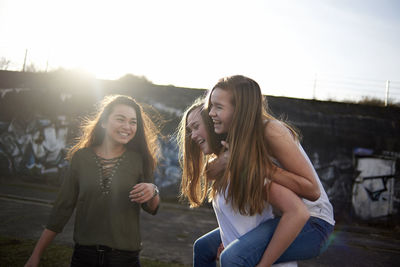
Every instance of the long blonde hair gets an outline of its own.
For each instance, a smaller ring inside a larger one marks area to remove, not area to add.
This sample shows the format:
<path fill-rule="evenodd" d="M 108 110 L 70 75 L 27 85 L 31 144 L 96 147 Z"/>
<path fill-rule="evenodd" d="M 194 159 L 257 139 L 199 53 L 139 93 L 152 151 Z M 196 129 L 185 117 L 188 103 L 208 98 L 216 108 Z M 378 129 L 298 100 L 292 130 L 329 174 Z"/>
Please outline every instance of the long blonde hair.
<path fill-rule="evenodd" d="M 240 75 L 221 78 L 209 93 L 207 104 L 210 105 L 210 98 L 213 91 L 217 88 L 230 92 L 232 97 L 231 102 L 235 108 L 232 120 L 227 137 L 227 142 L 229 143 L 230 157 L 223 177 L 215 182 L 213 186 L 213 194 L 220 193 L 225 193 L 226 200 L 231 202 L 233 208 L 242 214 L 251 216 L 256 213 L 260 213 L 264 210 L 265 196 L 268 200 L 268 190 L 265 190 L 265 182 L 269 183 L 271 175 L 275 170 L 264 134 L 266 121 L 272 120 L 276 120 L 268 111 L 267 103 L 262 94 L 258 83 L 251 79 Z M 292 128 L 287 125 L 292 132 L 294 136 L 298 136 Z"/>
<path fill-rule="evenodd" d="M 135 109 L 137 118 L 137 129 L 134 138 L 126 145 L 127 149 L 135 151 L 141 154 L 143 159 L 143 168 L 144 176 L 147 178 L 151 177 L 155 169 L 157 162 L 157 156 L 159 149 L 157 138 L 158 130 L 139 104 L 132 97 L 123 95 L 109 95 L 104 97 L 98 106 L 97 111 L 93 116 L 84 118 L 80 128 L 82 133 L 77 139 L 77 142 L 69 150 L 67 154 L 67 159 L 71 160 L 75 152 L 82 148 L 98 146 L 104 141 L 105 131 L 101 126 L 102 122 L 106 122 L 114 107 L 120 104 L 129 106 Z"/>
<path fill-rule="evenodd" d="M 204 172 L 206 163 L 209 157 L 202 152 L 197 144 L 192 140 L 190 131 L 187 127 L 187 120 L 190 113 L 195 112 L 200 112 L 203 121 L 207 132 L 207 141 L 213 153 L 217 154 L 223 148 L 220 142 L 222 137 L 218 136 L 214 133 L 213 125 L 212 121 L 204 107 L 204 98 L 197 98 L 194 102 L 184 113 L 178 128 L 177 138 L 179 147 L 179 160 L 182 171 L 182 175 L 180 189 L 181 193 L 180 196 L 181 200 L 187 198 L 191 207 L 197 207 L 201 205 L 207 197 L 212 184 L 206 177 Z"/>

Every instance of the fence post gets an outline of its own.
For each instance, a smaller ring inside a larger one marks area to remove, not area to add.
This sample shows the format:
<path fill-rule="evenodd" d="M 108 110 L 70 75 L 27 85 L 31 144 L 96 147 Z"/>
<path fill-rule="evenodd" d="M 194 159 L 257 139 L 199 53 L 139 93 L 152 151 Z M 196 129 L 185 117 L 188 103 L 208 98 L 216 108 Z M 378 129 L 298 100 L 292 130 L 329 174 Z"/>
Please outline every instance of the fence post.
<path fill-rule="evenodd" d="M 25 72 L 26 61 L 27 57 L 28 49 L 26 49 L 25 52 L 24 61 L 23 65 L 22 72 Z"/>
<path fill-rule="evenodd" d="M 313 88 L 313 98 L 315 101 L 316 97 L 316 93 L 317 79 L 317 74 L 315 74 Z"/>
<path fill-rule="evenodd" d="M 385 106 L 386 108 L 388 104 L 389 92 L 390 81 L 388 79 L 386 82 L 386 88 L 385 99 L 384 103 L 385 101 Z"/>

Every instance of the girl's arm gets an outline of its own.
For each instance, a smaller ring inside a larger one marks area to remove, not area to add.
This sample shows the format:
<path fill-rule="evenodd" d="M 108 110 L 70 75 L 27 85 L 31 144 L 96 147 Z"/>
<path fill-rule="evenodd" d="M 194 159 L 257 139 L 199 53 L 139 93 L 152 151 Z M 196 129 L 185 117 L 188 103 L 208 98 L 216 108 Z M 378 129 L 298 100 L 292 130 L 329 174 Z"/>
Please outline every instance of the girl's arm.
<path fill-rule="evenodd" d="M 146 211 L 154 215 L 156 214 L 159 206 L 160 200 L 159 194 L 155 195 L 155 191 L 156 189 L 154 184 L 150 183 L 139 183 L 138 185 L 137 183 L 129 193 L 129 195 L 130 201 L 140 203 L 144 209 Z"/>
<path fill-rule="evenodd" d="M 56 232 L 46 229 L 42 232 L 41 236 L 36 244 L 34 249 L 30 257 L 27 262 L 26 261 L 25 267 L 35 267 L 39 265 L 40 259 L 42 255 L 45 250 L 53 240 L 57 234 Z"/>
<path fill-rule="evenodd" d="M 273 181 L 291 190 L 300 196 L 308 200 L 313 201 L 317 200 L 320 196 L 320 192 L 317 180 L 318 178 L 313 166 L 309 159 L 301 150 L 301 148 L 288 129 L 280 122 L 276 120 L 271 120 L 266 125 L 264 134 L 272 156 L 276 158 L 282 166 L 283 168 L 277 167 L 272 176 L 272 181 Z"/>
<path fill-rule="evenodd" d="M 147 205 L 149 208 L 151 212 L 150 213 L 154 215 L 155 215 L 158 209 L 160 202 L 160 198 L 158 194 L 156 196 L 151 198 L 147 203 Z"/>
<path fill-rule="evenodd" d="M 309 212 L 304 204 L 297 195 L 285 187 L 272 182 L 269 189 L 268 196 L 268 201 L 273 207 L 278 209 L 282 212 L 282 216 L 268 245 L 260 261 L 257 265 L 257 267 L 271 266 L 285 251 L 295 239 L 309 218 Z"/>

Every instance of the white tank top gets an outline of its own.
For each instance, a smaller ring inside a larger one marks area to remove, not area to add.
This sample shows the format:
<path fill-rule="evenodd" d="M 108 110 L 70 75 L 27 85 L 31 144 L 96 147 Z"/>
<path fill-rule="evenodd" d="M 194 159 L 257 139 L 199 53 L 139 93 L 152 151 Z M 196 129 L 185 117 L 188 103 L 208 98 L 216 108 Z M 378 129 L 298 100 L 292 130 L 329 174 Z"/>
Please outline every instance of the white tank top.
<path fill-rule="evenodd" d="M 227 246 L 232 242 L 241 236 L 245 234 L 262 223 L 270 219 L 274 218 L 271 206 L 267 202 L 265 208 L 262 214 L 256 214 L 252 216 L 246 216 L 242 215 L 234 210 L 230 202 L 227 203 L 223 195 L 220 193 L 215 196 L 212 203 L 217 219 L 220 228 L 221 238 L 225 248 Z"/>
<path fill-rule="evenodd" d="M 317 180 L 320 191 L 320 198 L 313 202 L 307 200 L 303 198 L 302 200 L 306 206 L 311 216 L 319 218 L 327 222 L 332 225 L 335 225 L 333 210 L 333 208 L 326 193 L 318 176 L 309 158 L 301 145 L 302 144 L 298 144 L 301 151 L 303 155 L 307 160 L 312 167 L 315 177 L 317 177 Z M 281 165 L 276 159 L 272 159 L 275 164 L 284 169 Z"/>
<path fill-rule="evenodd" d="M 266 202 L 265 208 L 262 214 L 258 214 L 251 216 L 246 216 L 242 215 L 234 210 L 230 202 L 226 202 L 224 196 L 220 193 L 215 196 L 212 202 L 219 226 L 220 230 L 221 239 L 223 243 L 224 247 L 226 247 L 232 242 L 256 227 L 260 224 L 270 219 L 274 218 L 271 206 Z M 298 267 L 296 260 L 291 262 L 287 262 L 271 265 L 277 267 Z"/>

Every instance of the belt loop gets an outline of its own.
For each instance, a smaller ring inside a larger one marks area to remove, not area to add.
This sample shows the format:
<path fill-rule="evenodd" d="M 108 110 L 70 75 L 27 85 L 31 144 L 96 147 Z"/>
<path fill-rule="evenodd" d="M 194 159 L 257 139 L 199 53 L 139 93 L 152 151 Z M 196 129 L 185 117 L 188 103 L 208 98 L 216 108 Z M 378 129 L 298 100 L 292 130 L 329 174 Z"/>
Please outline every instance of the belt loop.
<path fill-rule="evenodd" d="M 99 254 L 98 255 L 99 266 L 104 266 L 104 255 L 105 251 L 103 250 L 98 251 Z"/>
<path fill-rule="evenodd" d="M 104 264 L 104 260 L 105 252 L 104 248 L 100 247 L 102 246 L 96 245 L 96 249 L 98 253 L 98 258 L 99 266 L 103 266 Z"/>

